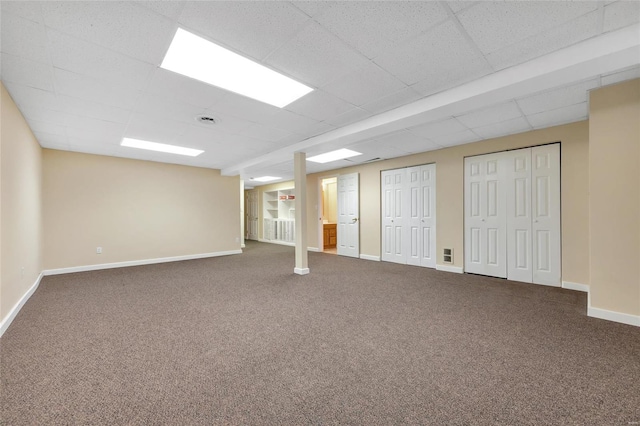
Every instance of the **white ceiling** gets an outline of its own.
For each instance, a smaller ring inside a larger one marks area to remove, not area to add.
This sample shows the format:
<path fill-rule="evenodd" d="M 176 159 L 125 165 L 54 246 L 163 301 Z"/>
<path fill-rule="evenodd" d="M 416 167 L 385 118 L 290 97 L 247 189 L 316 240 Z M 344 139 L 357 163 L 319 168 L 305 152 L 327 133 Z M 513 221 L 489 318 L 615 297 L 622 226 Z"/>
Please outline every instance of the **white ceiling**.
<path fill-rule="evenodd" d="M 227 174 L 239 174 L 245 179 L 265 175 L 293 178 L 292 153 L 301 149 L 312 155 L 347 146 L 364 155 L 323 165 L 308 163 L 308 173 L 329 170 L 377 158 L 391 158 L 586 119 L 588 115 L 588 90 L 640 76 L 640 1 L 419 2 L 248 1 L 182 2 L 165 1 L 1 2 L 1 77 L 42 147 L 221 169 Z M 314 91 L 282 109 L 255 101 L 158 68 L 178 26 L 189 30 L 313 87 Z M 138 150 L 118 146 L 124 136 L 202 149 L 206 152 L 194 158 Z M 194 117 L 207 114 L 219 120 L 215 126 L 200 125 Z"/>

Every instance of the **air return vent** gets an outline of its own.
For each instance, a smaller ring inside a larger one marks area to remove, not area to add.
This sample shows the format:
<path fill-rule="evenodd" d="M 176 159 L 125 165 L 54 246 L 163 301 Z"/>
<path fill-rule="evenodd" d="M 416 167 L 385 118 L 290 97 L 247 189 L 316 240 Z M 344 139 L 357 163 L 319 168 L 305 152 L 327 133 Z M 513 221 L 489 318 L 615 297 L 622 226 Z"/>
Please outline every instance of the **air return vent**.
<path fill-rule="evenodd" d="M 209 125 L 214 125 L 218 123 L 218 119 L 215 118 L 210 116 L 206 116 L 202 115 L 203 116 L 196 116 L 196 121 L 202 124 Z"/>
<path fill-rule="evenodd" d="M 443 251 L 443 259 L 444 263 L 453 263 L 453 249 L 447 248 L 446 247 Z"/>

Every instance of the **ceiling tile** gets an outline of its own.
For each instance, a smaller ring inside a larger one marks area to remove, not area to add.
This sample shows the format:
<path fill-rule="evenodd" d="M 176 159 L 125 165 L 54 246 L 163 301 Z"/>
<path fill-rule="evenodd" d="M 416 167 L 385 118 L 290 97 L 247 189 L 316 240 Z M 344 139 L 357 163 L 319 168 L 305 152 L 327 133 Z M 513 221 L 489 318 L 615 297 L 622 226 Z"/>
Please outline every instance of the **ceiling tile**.
<path fill-rule="evenodd" d="M 34 132 L 34 135 L 42 147 L 54 148 L 59 149 L 69 149 L 69 143 L 67 135 L 60 135 L 38 132 Z"/>
<path fill-rule="evenodd" d="M 54 69 L 54 82 L 57 93 L 86 100 L 105 104 L 126 109 L 132 108 L 138 95 L 138 92 L 118 87 L 86 76 L 55 68 Z"/>
<path fill-rule="evenodd" d="M 448 119 L 440 121 L 422 124 L 408 129 L 411 133 L 421 137 L 431 139 L 440 136 L 448 135 L 462 132 L 468 129 L 455 118 L 448 118 Z"/>
<path fill-rule="evenodd" d="M 177 140 L 184 141 L 187 143 L 193 144 L 199 146 L 206 146 L 210 144 L 223 143 L 224 141 L 229 135 L 228 133 L 221 130 L 215 126 L 207 126 L 191 125 L 182 133 L 178 136 Z"/>
<path fill-rule="evenodd" d="M 635 67 L 619 72 L 603 76 L 602 75 L 601 82 L 602 86 L 618 83 L 620 82 L 637 78 L 640 78 L 640 65 L 639 67 Z"/>
<path fill-rule="evenodd" d="M 376 63 L 405 83 L 411 85 L 438 74 L 446 74 L 464 65 L 470 60 L 479 56 L 476 50 L 471 46 L 452 21 L 446 21 L 445 23 L 407 42 L 400 45 L 395 49 L 375 59 Z"/>
<path fill-rule="evenodd" d="M 354 106 L 334 96 L 320 90 L 316 90 L 288 105 L 286 109 L 290 111 L 319 121 L 323 121 L 337 116 L 351 110 Z"/>
<path fill-rule="evenodd" d="M 372 115 L 369 111 L 356 107 L 344 113 L 334 117 L 327 119 L 326 122 L 334 126 L 339 127 L 347 125 L 364 119 Z"/>
<path fill-rule="evenodd" d="M 582 103 L 540 113 L 527 116 L 527 119 L 532 126 L 537 129 L 584 120 L 588 118 L 588 102 Z"/>
<path fill-rule="evenodd" d="M 473 132 L 484 139 L 494 138 L 522 132 L 532 130 L 532 128 L 524 117 L 518 117 L 513 119 L 485 126 L 477 127 L 473 128 Z"/>
<path fill-rule="evenodd" d="M 70 114 L 81 115 L 97 119 L 119 123 L 127 123 L 131 114 L 130 110 L 114 107 L 95 102 L 58 94 L 57 98 L 60 101 L 61 109 Z"/>
<path fill-rule="evenodd" d="M 448 18 L 446 11 L 438 2 L 373 2 L 330 2 L 328 7 L 315 17 L 318 22 L 347 43 L 355 48 L 369 58 L 374 58 L 384 51 L 391 49 L 400 42 L 416 36 Z"/>
<path fill-rule="evenodd" d="M 95 79 L 109 82 L 120 87 L 136 90 L 140 90 L 144 86 L 155 67 L 148 63 L 136 60 L 124 55 L 85 41 L 66 35 L 50 29 L 49 36 L 51 43 L 51 59 L 54 66 L 61 69 L 88 76 Z"/>
<path fill-rule="evenodd" d="M 182 12 L 185 5 L 185 1 L 170 1 L 164 0 L 160 1 L 154 0 L 147 1 L 136 1 L 136 4 L 140 5 L 166 17 L 172 20 L 177 20 Z"/>
<path fill-rule="evenodd" d="M 0 19 L 0 39 L 1 41 L 0 48 L 2 52 L 44 63 L 50 63 L 48 59 L 47 44 L 47 39 L 44 26 L 38 23 L 22 18 L 13 15 L 9 13 L 3 13 Z"/>
<path fill-rule="evenodd" d="M 430 74 L 418 83 L 411 85 L 411 88 L 424 96 L 428 96 L 482 77 L 491 73 L 492 69 L 483 57 L 479 57 L 470 60 L 450 69 L 446 73 L 436 68 L 425 71 L 424 75 Z"/>
<path fill-rule="evenodd" d="M 587 102 L 589 90 L 599 87 L 599 83 L 598 79 L 593 79 L 581 83 L 567 86 L 544 92 L 528 97 L 516 100 L 518 104 L 525 115 L 530 115 L 571 105 L 580 103 Z"/>
<path fill-rule="evenodd" d="M 448 1 L 446 2 L 453 12 L 456 13 L 473 5 L 478 2 L 476 1 L 467 1 L 457 0 L 455 1 Z"/>
<path fill-rule="evenodd" d="M 303 133 L 308 130 L 312 126 L 318 124 L 318 121 L 292 112 L 285 109 L 281 109 L 273 115 L 269 116 L 267 120 L 261 121 L 261 124 L 268 124 L 274 127 L 296 133 Z"/>
<path fill-rule="evenodd" d="M 598 26 L 600 11 L 595 11 L 586 14 L 567 23 L 552 29 L 537 34 L 493 52 L 487 55 L 486 58 L 495 70 L 500 70 L 544 55 L 587 39 L 598 34 Z"/>
<path fill-rule="evenodd" d="M 435 137 L 433 138 L 433 142 L 442 147 L 455 146 L 478 141 L 483 139 L 470 130 L 466 130 L 459 133 Z"/>
<path fill-rule="evenodd" d="M 64 125 L 67 120 L 69 115 L 68 113 L 41 107 L 32 105 L 30 106 L 23 106 L 19 107 L 20 111 L 24 117 L 28 117 L 29 120 L 32 120 L 45 123 L 58 124 Z"/>
<path fill-rule="evenodd" d="M 362 105 L 398 91 L 407 86 L 406 85 L 370 61 L 363 67 L 353 72 L 339 78 L 324 86 L 323 90 L 355 105 Z"/>
<path fill-rule="evenodd" d="M 281 111 L 281 108 L 271 105 L 233 93 L 228 92 L 227 96 L 220 102 L 210 108 L 213 111 L 220 111 L 237 117 L 250 122 L 262 122 L 267 120 L 273 115 Z"/>
<path fill-rule="evenodd" d="M 330 81 L 364 66 L 367 61 L 365 57 L 361 55 L 345 44 L 334 35 L 312 21 L 308 21 L 309 23 L 291 39 L 267 58 L 266 63 L 303 83 L 316 87 L 320 87 Z"/>
<path fill-rule="evenodd" d="M 71 35 L 155 65 L 160 64 L 175 32 L 175 25 L 166 19 L 132 2 L 103 2 L 44 2 L 42 6 L 46 24 L 50 27 Z"/>
<path fill-rule="evenodd" d="M 6 82 L 12 82 L 31 87 L 49 91 L 54 91 L 52 75 L 54 71 L 50 65 L 3 53 L 1 65 L 2 69 L 2 80 Z"/>
<path fill-rule="evenodd" d="M 170 144 L 180 135 L 189 130 L 189 124 L 173 121 L 160 119 L 152 115 L 147 115 L 133 112 L 131 120 L 124 133 L 125 137 Z"/>
<path fill-rule="evenodd" d="M 323 1 L 311 0 L 309 1 L 291 1 L 290 3 L 302 11 L 307 15 L 311 17 L 314 17 L 319 14 L 328 7 L 330 3 Z"/>
<path fill-rule="evenodd" d="M 283 44 L 297 32 L 310 18 L 293 6 L 285 2 L 269 2 L 217 1 L 207 2 L 197 1 L 187 3 L 179 20 L 180 24 L 187 30 L 191 29 L 215 42 L 232 49 L 246 56 L 261 60 Z"/>
<path fill-rule="evenodd" d="M 70 149 L 71 151 L 97 155 L 113 156 L 122 148 L 117 145 L 98 143 L 97 142 L 90 145 L 87 145 L 81 141 L 75 140 L 70 140 Z M 145 154 L 141 153 L 140 159 L 146 159 Z"/>
<path fill-rule="evenodd" d="M 1 1 L 0 6 L 1 14 L 11 14 L 39 23 L 43 22 L 41 7 L 42 2 L 38 1 Z"/>
<path fill-rule="evenodd" d="M 292 133 L 290 132 L 271 127 L 266 126 L 256 123 L 251 123 L 239 132 L 240 135 L 248 136 L 256 139 L 268 142 L 277 142 L 283 139 L 292 135 Z"/>
<path fill-rule="evenodd" d="M 120 141 L 124 134 L 126 124 L 120 123 L 116 123 L 98 119 L 88 117 L 72 115 L 68 114 L 64 124 L 67 126 L 67 135 L 73 136 L 71 129 L 72 130 L 78 130 L 96 133 L 101 135 L 110 140 L 115 140 Z"/>
<path fill-rule="evenodd" d="M 617 2 L 606 5 L 604 9 L 604 20 L 603 31 L 606 32 L 610 31 L 640 22 L 640 1 L 617 1 Z"/>
<path fill-rule="evenodd" d="M 481 2 L 457 14 L 458 19 L 472 39 L 485 55 L 514 43 L 521 41 L 536 34 L 544 32 L 597 9 L 598 3 L 594 1 L 574 2 L 498 2 Z"/>
<path fill-rule="evenodd" d="M 15 102 L 19 106 L 33 106 L 56 110 L 60 110 L 60 104 L 54 92 L 44 90 L 21 85 L 9 82 L 3 82 L 8 91 Z"/>
<path fill-rule="evenodd" d="M 67 136 L 64 125 L 60 124 L 45 122 L 30 119 L 26 119 L 32 132 L 43 133 L 60 136 Z"/>
<path fill-rule="evenodd" d="M 474 128 L 504 121 L 522 116 L 522 115 L 518 107 L 514 101 L 484 108 L 480 110 L 464 114 L 456 117 L 460 122 L 469 128 Z"/>
<path fill-rule="evenodd" d="M 176 100 L 170 97 L 161 96 L 152 94 L 144 93 L 139 96 L 134 105 L 133 111 L 144 114 L 165 118 L 171 120 L 183 122 L 191 124 L 195 123 L 197 116 L 205 114 L 205 108 L 183 103 Z"/>
<path fill-rule="evenodd" d="M 381 113 L 407 104 L 422 98 L 422 96 L 412 88 L 407 87 L 396 92 L 395 92 L 360 106 L 364 109 L 374 114 Z"/>

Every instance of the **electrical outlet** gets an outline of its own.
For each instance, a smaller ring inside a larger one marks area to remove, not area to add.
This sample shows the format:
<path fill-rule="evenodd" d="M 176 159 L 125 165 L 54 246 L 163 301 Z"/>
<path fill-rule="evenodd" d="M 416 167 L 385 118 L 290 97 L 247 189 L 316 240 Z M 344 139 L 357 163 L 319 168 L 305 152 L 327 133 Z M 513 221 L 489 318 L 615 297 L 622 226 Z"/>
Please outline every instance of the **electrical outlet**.
<path fill-rule="evenodd" d="M 96 254 L 102 254 L 102 247 L 97 247 L 96 250 Z"/>
<path fill-rule="evenodd" d="M 236 237 L 235 240 L 236 243 L 239 243 L 240 242 L 240 238 L 238 237 Z"/>

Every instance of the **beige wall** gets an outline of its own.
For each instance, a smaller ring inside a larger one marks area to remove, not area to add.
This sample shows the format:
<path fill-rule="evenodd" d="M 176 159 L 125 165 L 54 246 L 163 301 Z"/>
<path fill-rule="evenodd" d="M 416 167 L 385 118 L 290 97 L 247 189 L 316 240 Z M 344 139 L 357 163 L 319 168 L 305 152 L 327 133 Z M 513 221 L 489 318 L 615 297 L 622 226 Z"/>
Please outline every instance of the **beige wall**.
<path fill-rule="evenodd" d="M 561 142 L 562 217 L 562 280 L 589 285 L 588 192 L 588 123 L 586 121 L 464 145 L 333 171 L 309 175 L 307 183 L 309 218 L 315 217 L 318 212 L 318 183 L 324 177 L 345 173 L 358 172 L 360 176 L 360 194 L 361 254 L 380 256 L 381 247 L 380 234 L 380 171 L 384 170 L 436 162 L 437 178 L 437 264 L 443 264 L 442 251 L 445 247 L 454 249 L 454 265 L 460 267 L 464 266 L 463 249 L 463 197 L 464 157 L 468 156 L 555 142 Z M 318 220 L 309 220 L 309 246 L 318 247 Z"/>
<path fill-rule="evenodd" d="M 208 253 L 240 249 L 240 177 L 222 177 L 217 170 L 44 149 L 43 176 L 44 247 L 45 269 L 50 269 Z M 103 254 L 95 254 L 98 246 L 103 248 Z"/>
<path fill-rule="evenodd" d="M 593 91 L 590 96 L 590 174 L 591 288 L 591 307 L 640 316 L 640 79 L 631 81 Z"/>
<path fill-rule="evenodd" d="M 4 320 L 10 311 L 35 283 L 42 269 L 41 165 L 42 157 L 42 150 L 17 107 L 6 90 L 3 84 L 0 84 L 1 95 L 0 140 L 0 187 L 0 245 L 2 249 L 0 253 L 0 320 Z"/>

